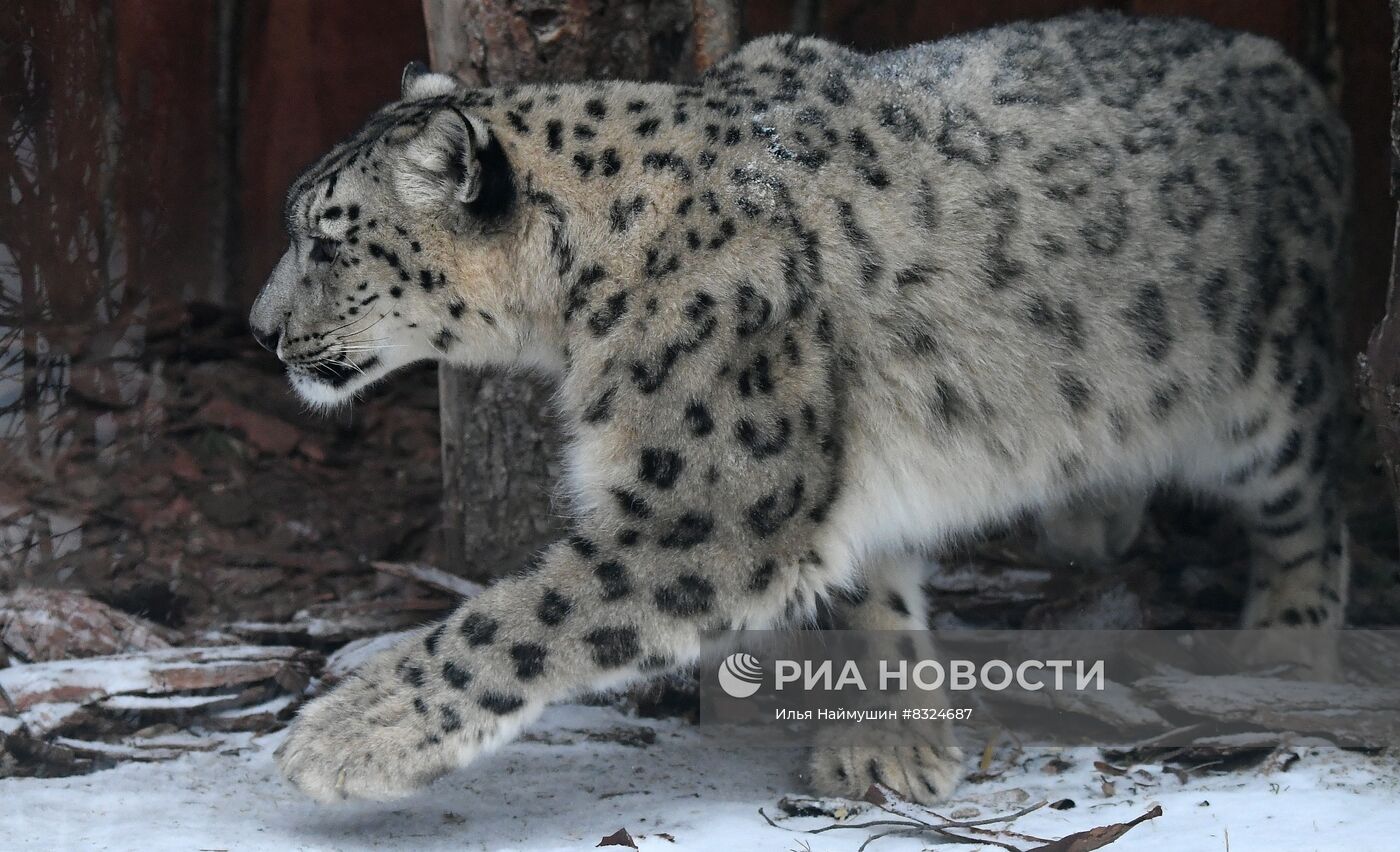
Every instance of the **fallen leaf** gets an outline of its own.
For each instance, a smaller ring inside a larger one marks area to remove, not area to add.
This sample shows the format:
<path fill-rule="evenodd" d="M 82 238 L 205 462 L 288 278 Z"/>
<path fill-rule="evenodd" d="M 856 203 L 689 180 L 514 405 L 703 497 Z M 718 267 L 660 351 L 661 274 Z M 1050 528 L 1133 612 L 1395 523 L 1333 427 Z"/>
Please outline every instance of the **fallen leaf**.
<path fill-rule="evenodd" d="M 638 849 L 633 839 L 625 828 L 620 828 L 616 832 L 601 839 L 595 848 L 600 847 L 626 847 L 634 849 Z"/>
<path fill-rule="evenodd" d="M 1164 812 L 1158 804 L 1146 813 L 1127 822 L 1102 826 L 1071 834 L 1050 843 L 1034 848 L 1029 852 L 1091 852 L 1112 843 L 1141 822 L 1161 816 Z"/>

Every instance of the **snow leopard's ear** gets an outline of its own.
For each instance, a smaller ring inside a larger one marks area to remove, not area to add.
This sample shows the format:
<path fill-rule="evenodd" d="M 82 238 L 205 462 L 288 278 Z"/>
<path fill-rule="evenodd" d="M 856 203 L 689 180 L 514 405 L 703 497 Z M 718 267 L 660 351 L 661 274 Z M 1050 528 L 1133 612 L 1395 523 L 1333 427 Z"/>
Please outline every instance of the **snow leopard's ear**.
<path fill-rule="evenodd" d="M 459 108 L 445 107 L 436 110 L 413 138 L 404 143 L 398 154 L 394 172 L 394 186 L 401 200 L 408 206 L 424 214 L 438 216 L 455 229 L 474 221 L 489 223 L 499 219 L 510 210 L 514 197 L 514 183 L 510 165 L 500 144 L 485 121 Z"/>
<path fill-rule="evenodd" d="M 460 87 L 453 77 L 443 74 L 431 73 L 423 62 L 414 61 L 407 64 L 401 76 L 401 99 L 406 100 L 414 100 L 451 93 Z"/>

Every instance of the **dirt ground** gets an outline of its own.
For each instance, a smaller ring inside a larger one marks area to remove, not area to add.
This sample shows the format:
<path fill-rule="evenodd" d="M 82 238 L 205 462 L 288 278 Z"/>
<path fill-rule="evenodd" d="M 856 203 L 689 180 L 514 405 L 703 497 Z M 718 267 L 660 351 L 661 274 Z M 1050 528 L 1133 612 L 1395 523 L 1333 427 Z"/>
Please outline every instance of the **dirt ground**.
<path fill-rule="evenodd" d="M 152 330 L 146 350 L 133 364 L 80 366 L 69 373 L 65 396 L 42 452 L 24 451 L 13 441 L 4 451 L 18 476 L 5 476 L 0 492 L 10 536 L 0 567 L 0 592 L 22 585 L 79 589 L 123 610 L 191 632 L 231 621 L 283 621 L 305 607 L 381 594 L 389 581 L 369 565 L 374 560 L 435 559 L 440 486 L 435 370 L 412 369 L 367 395 L 359 406 L 329 415 L 309 412 L 289 390 L 274 358 L 253 343 L 240 316 L 197 307 L 166 331 Z"/>

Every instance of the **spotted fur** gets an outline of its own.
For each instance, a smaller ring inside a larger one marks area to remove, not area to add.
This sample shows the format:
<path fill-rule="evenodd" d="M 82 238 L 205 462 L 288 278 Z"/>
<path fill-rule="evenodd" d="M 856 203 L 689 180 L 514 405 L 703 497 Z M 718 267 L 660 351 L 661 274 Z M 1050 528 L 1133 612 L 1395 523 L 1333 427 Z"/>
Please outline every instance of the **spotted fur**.
<path fill-rule="evenodd" d="M 1327 464 L 1340 377 L 1334 320 L 1351 180 L 1347 134 L 1321 90 L 1272 42 L 1191 22 L 1089 14 L 997 29 L 867 57 L 816 39 L 774 37 L 751 43 L 691 86 L 597 83 L 464 90 L 440 75 L 408 76 L 404 95 L 295 182 L 286 207 L 292 244 L 253 310 L 254 331 L 286 361 L 295 387 L 311 402 L 336 404 L 411 360 L 535 367 L 557 378 L 575 530 L 536 561 L 307 707 L 279 754 L 291 781 L 318 798 L 396 796 L 502 742 L 550 701 L 695 659 L 703 631 L 801 620 L 828 597 L 853 627 L 923 627 L 918 571 L 901 554 L 1034 509 L 1073 522 L 1095 502 L 1133 509 L 1094 533 L 1105 553 L 1131 539 L 1143 493 L 1166 481 L 1225 499 L 1247 523 L 1256 558 L 1245 624 L 1338 625 L 1346 598 L 1346 536 Z M 957 777 L 956 749 L 939 742 L 896 753 L 837 750 L 817 755 L 812 774 L 823 791 L 857 793 L 876 776 L 923 800 L 948 792 Z"/>

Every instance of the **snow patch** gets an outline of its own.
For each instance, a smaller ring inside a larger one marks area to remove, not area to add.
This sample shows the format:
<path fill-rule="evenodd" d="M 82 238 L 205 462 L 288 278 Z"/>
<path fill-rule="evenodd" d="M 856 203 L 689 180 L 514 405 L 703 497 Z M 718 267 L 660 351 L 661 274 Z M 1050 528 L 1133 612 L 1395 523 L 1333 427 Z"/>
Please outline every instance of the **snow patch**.
<path fill-rule="evenodd" d="M 75 779 L 0 779 L 0 836 L 6 849 L 180 850 L 223 847 L 248 852 L 294 849 L 389 850 L 578 850 L 625 827 L 642 850 L 789 849 L 835 852 L 855 849 L 867 836 L 856 829 L 812 835 L 804 831 L 832 823 L 827 817 L 786 818 L 776 806 L 782 796 L 800 792 L 801 751 L 787 748 L 736 749 L 720 728 L 691 726 L 678 720 L 638 720 L 609 707 L 566 705 L 551 708 L 532 729 L 534 741 L 519 741 L 403 802 L 320 807 L 298 796 L 277 777 L 271 754 L 284 735 L 231 735 L 220 752 L 193 753 L 165 763 L 130 764 Z M 1098 751 L 1068 749 L 1035 751 L 997 779 L 963 785 L 940 813 L 990 816 L 1026 802 L 1073 800 L 1064 810 L 1042 808 L 1013 823 L 1021 833 L 1052 837 L 1133 818 L 1160 803 L 1165 815 L 1141 825 L 1111 846 L 1113 852 L 1196 852 L 1228 848 L 1282 850 L 1387 850 L 1400 832 L 1400 775 L 1395 756 L 1370 757 L 1329 748 L 1306 749 L 1288 772 L 1247 771 L 1179 780 L 1151 765 L 1113 780 L 1110 794 L 1094 764 Z M 644 748 L 579 733 L 642 726 L 655 730 L 656 742 Z M 871 845 L 872 852 L 915 852 L 931 845 L 922 838 L 887 837 Z M 757 812 L 761 806 L 779 827 L 770 826 Z"/>

